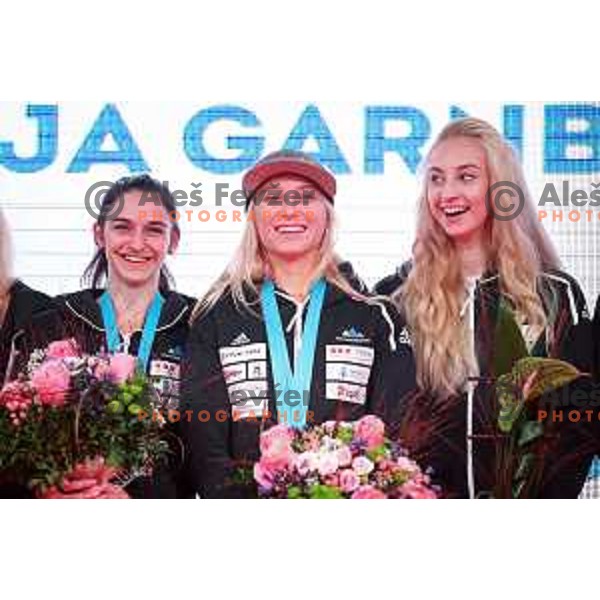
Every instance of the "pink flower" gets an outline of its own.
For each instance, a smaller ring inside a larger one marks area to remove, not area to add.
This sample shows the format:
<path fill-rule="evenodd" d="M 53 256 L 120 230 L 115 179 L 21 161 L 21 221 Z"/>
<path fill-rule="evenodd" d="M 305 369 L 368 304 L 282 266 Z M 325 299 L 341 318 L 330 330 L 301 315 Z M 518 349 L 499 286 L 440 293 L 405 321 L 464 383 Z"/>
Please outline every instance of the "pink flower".
<path fill-rule="evenodd" d="M 135 357 L 128 354 L 118 353 L 110 356 L 109 361 L 108 377 L 117 384 L 123 383 L 132 378 L 135 372 L 137 364 L 137 360 Z"/>
<path fill-rule="evenodd" d="M 340 486 L 343 492 L 347 493 L 351 493 L 355 491 L 360 485 L 360 481 L 358 477 L 354 471 L 350 469 L 346 469 L 340 472 Z"/>
<path fill-rule="evenodd" d="M 355 426 L 354 434 L 355 438 L 359 439 L 367 444 L 367 449 L 370 450 L 381 446 L 385 440 L 385 424 L 377 417 L 373 415 L 367 415 L 358 421 Z"/>
<path fill-rule="evenodd" d="M 12 423 L 16 427 L 20 425 L 22 421 L 26 420 L 28 410 L 32 403 L 33 399 L 33 389 L 27 384 L 18 380 L 7 384 L 0 392 L 0 406 L 4 406 L 9 412 L 9 416 Z"/>
<path fill-rule="evenodd" d="M 43 363 L 40 367 L 35 370 L 31 378 L 31 384 L 36 391 L 39 399 L 41 403 L 51 406 L 62 406 L 66 400 L 70 385 L 71 376 L 69 370 L 60 360 L 53 359 Z"/>
<path fill-rule="evenodd" d="M 51 359 L 55 359 L 77 357 L 81 355 L 76 340 L 72 338 L 69 339 L 61 340 L 50 343 L 46 350 L 46 358 Z"/>
<path fill-rule="evenodd" d="M 404 497 L 412 499 L 437 499 L 437 494 L 430 488 L 424 483 L 413 481 L 407 481 L 401 488 Z"/>
<path fill-rule="evenodd" d="M 294 459 L 294 467 L 302 477 L 306 476 L 309 472 L 318 470 L 318 459 L 316 454 L 312 452 L 308 451 L 295 456 Z"/>
<path fill-rule="evenodd" d="M 360 456 L 353 460 L 352 467 L 355 473 L 359 476 L 365 476 L 372 472 L 374 468 L 374 463 L 366 457 Z"/>
<path fill-rule="evenodd" d="M 339 464 L 337 457 L 337 453 L 330 452 L 325 454 L 324 454 L 319 457 L 318 469 L 320 476 L 325 477 L 331 475 L 337 471 Z"/>
<path fill-rule="evenodd" d="M 372 486 L 367 485 L 361 487 L 352 494 L 351 499 L 387 499 L 387 497 L 384 493 L 377 489 Z"/>
<path fill-rule="evenodd" d="M 404 456 L 400 456 L 396 462 L 396 466 L 400 469 L 409 473 L 415 473 L 420 470 L 417 464 L 409 458 Z"/>
<path fill-rule="evenodd" d="M 292 450 L 291 443 L 294 438 L 294 434 L 292 430 L 284 425 L 278 425 L 269 429 L 262 434 L 260 438 L 261 462 L 266 465 L 271 469 L 279 470 L 284 469 L 290 466 L 294 459 L 294 451 Z"/>
<path fill-rule="evenodd" d="M 274 477 L 277 472 L 271 466 L 262 462 L 255 463 L 254 468 L 254 477 L 255 481 L 259 484 L 259 486 L 267 490 L 272 489 Z"/>
<path fill-rule="evenodd" d="M 349 466 L 352 462 L 352 451 L 346 446 L 342 446 L 337 452 L 337 456 L 340 467 L 344 467 Z"/>

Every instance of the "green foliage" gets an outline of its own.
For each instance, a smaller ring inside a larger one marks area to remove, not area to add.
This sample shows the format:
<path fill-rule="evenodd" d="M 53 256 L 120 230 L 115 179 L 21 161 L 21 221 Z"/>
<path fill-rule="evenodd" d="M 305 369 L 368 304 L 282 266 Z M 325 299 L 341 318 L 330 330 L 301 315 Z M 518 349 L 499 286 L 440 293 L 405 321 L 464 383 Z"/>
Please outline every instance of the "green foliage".
<path fill-rule="evenodd" d="M 63 407 L 55 407 L 34 403 L 28 408 L 27 418 L 18 425 L 10 423 L 7 409 L 0 406 L 0 471 L 3 479 L 41 489 L 60 483 L 64 475 L 80 462 L 100 456 L 106 457 L 107 463 L 128 472 L 136 472 L 158 463 L 169 451 L 159 422 L 151 417 L 156 393 L 150 382 L 139 374 L 130 382 L 120 385 L 105 381 L 94 381 L 86 388 L 83 381 L 73 380 L 80 391 L 72 393 Z"/>
<path fill-rule="evenodd" d="M 343 497 L 341 490 L 327 485 L 320 484 L 316 484 L 311 486 L 309 490 L 309 499 L 342 499 Z"/>

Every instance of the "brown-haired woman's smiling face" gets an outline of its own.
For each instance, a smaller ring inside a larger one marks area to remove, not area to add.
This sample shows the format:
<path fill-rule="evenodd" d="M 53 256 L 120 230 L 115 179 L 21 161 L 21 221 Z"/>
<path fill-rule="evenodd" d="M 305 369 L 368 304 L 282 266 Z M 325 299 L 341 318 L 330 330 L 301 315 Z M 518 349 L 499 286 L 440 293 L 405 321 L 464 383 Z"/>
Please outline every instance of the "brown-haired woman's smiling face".
<path fill-rule="evenodd" d="M 103 230 L 96 226 L 95 233 L 97 243 L 105 248 L 108 263 L 109 273 L 132 286 L 142 285 L 157 278 L 169 250 L 174 250 L 178 240 L 173 235 L 172 227 L 165 209 L 161 206 L 153 205 L 150 211 L 139 205 L 144 192 L 136 190 L 132 190 L 124 194 L 124 203 L 118 218 L 106 222 Z"/>

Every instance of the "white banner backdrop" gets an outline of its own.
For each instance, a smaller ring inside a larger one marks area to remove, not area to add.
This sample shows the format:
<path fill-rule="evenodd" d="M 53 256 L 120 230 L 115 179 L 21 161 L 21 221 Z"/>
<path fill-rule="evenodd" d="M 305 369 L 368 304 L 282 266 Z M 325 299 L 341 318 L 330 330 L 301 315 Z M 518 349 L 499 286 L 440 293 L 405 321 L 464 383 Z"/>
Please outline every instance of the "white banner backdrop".
<path fill-rule="evenodd" d="M 182 241 L 178 254 L 169 261 L 180 291 L 200 296 L 230 258 L 245 223 L 234 221 L 234 212 L 244 214 L 232 191 L 239 189 L 243 171 L 265 153 L 284 147 L 306 150 L 332 169 L 338 177 L 337 211 L 339 219 L 338 252 L 351 261 L 370 285 L 409 257 L 413 237 L 418 182 L 417 165 L 436 133 L 452 118 L 468 114 L 486 119 L 506 135 L 520 152 L 534 201 L 547 196 L 547 184 L 553 184 L 561 203 L 565 195 L 588 199 L 580 206 L 540 206 L 548 214 L 541 220 L 551 233 L 567 270 L 580 280 L 590 303 L 600 291 L 600 209 L 590 198 L 600 175 L 600 103 L 565 103 L 543 102 L 511 103 L 435 102 L 417 105 L 336 103 L 249 103 L 225 100 L 188 103 L 75 103 L 0 103 L 0 200 L 12 229 L 16 273 L 31 285 L 52 294 L 79 289 L 81 275 L 94 250 L 91 234 L 93 220 L 85 206 L 86 193 L 98 182 L 112 181 L 124 175 L 146 171 L 179 192 Z"/>

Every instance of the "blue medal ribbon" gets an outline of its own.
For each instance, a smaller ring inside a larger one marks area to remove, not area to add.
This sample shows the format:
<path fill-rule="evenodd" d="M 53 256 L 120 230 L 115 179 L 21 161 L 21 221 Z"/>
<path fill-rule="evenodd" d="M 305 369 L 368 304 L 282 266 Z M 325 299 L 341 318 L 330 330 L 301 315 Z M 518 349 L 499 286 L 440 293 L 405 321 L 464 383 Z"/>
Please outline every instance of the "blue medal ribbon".
<path fill-rule="evenodd" d="M 279 310 L 275 294 L 275 287 L 273 281 L 267 280 L 263 283 L 261 294 L 262 311 L 265 324 L 274 384 L 280 394 L 282 408 L 278 411 L 281 420 L 290 426 L 300 429 L 305 428 L 308 408 L 307 395 L 310 391 L 319 325 L 327 285 L 324 279 L 319 279 L 313 286 L 310 293 L 310 298 L 307 316 L 302 334 L 302 345 L 292 372 L 290 360 Z M 288 391 L 300 393 L 300 409 L 288 403 Z M 295 418 L 294 413 L 299 413 L 300 418 Z"/>
<path fill-rule="evenodd" d="M 146 314 L 140 343 L 137 357 L 139 365 L 143 372 L 147 372 L 152 349 L 164 300 L 160 293 L 157 291 Z M 118 327 L 115 307 L 109 292 L 105 291 L 100 298 L 99 302 L 106 335 L 108 351 L 112 354 L 119 352 L 121 348 L 121 338 Z"/>

